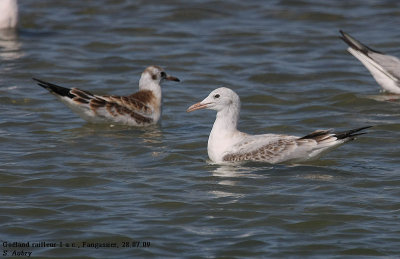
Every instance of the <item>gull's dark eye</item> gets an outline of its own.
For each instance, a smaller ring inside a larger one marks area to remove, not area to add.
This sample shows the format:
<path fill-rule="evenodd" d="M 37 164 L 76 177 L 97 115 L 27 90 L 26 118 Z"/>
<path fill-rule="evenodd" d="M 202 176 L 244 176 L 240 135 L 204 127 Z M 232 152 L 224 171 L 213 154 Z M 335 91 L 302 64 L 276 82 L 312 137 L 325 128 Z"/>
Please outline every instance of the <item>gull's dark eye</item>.
<path fill-rule="evenodd" d="M 166 73 L 165 72 L 161 72 L 161 76 L 162 78 L 166 78 Z"/>
<path fill-rule="evenodd" d="M 217 94 L 215 95 L 214 96 L 215 100 L 216 99 L 220 97 L 220 96 L 221 95 Z"/>

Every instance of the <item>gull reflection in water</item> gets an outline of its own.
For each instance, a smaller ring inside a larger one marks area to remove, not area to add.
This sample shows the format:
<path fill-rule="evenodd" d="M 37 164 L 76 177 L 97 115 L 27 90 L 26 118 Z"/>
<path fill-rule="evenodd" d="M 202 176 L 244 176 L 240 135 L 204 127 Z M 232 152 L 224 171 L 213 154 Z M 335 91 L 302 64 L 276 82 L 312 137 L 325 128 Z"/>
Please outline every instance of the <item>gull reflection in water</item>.
<path fill-rule="evenodd" d="M 255 167 L 239 165 L 220 165 L 212 171 L 212 176 L 218 178 L 217 184 L 221 185 L 222 188 L 218 190 L 214 190 L 210 192 L 218 198 L 227 197 L 234 197 L 239 198 L 245 196 L 245 193 L 238 193 L 238 189 L 233 187 L 242 185 L 244 180 L 245 181 L 251 178 L 253 179 L 258 178 L 264 178 L 269 177 L 265 174 L 260 174 L 256 172 L 261 171 L 269 170 L 273 168 L 272 166 L 268 167 Z"/>
<path fill-rule="evenodd" d="M 399 102 L 400 100 L 400 96 L 399 94 L 383 93 L 379 95 L 370 95 L 366 97 L 368 98 L 376 101 L 393 102 Z"/>
<path fill-rule="evenodd" d="M 222 165 L 218 166 L 215 170 L 212 171 L 212 175 L 216 177 L 224 177 L 222 178 L 238 177 L 257 178 L 262 177 L 258 174 L 256 174 L 257 171 L 264 170 L 272 169 L 274 167 L 272 166 L 268 167 L 262 166 L 264 167 L 258 167 L 246 166 L 238 164 L 228 164 L 226 165 Z"/>
<path fill-rule="evenodd" d="M 17 30 L 13 29 L 2 29 L 4 30 L 0 30 L 0 59 L 3 60 L 10 61 L 15 60 L 20 58 L 24 55 L 21 51 L 21 44 L 18 39 L 18 35 Z"/>
<path fill-rule="evenodd" d="M 82 120 L 78 117 L 75 119 L 80 126 L 71 128 L 65 131 L 70 132 L 76 137 L 84 137 L 96 135 L 107 138 L 108 137 L 115 139 L 119 139 L 125 143 L 130 143 L 130 141 L 134 141 L 137 144 L 139 139 L 142 146 L 154 144 L 159 144 L 163 143 L 163 134 L 159 126 L 160 125 L 155 125 L 147 126 L 142 128 L 138 127 L 134 127 L 123 125 L 116 125 L 104 123 L 105 124 L 97 124 L 87 123 L 81 124 Z"/>

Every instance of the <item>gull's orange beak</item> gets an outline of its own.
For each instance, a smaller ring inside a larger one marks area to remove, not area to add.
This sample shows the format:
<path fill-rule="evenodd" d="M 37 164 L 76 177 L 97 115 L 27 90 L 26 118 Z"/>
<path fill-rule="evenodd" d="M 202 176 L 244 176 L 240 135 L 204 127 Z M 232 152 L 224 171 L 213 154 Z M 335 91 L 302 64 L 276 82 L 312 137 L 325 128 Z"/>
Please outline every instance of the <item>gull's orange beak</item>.
<path fill-rule="evenodd" d="M 191 112 L 196 110 L 203 109 L 207 108 L 210 103 L 207 103 L 203 104 L 200 102 L 195 104 L 194 104 L 187 109 L 187 112 Z"/>

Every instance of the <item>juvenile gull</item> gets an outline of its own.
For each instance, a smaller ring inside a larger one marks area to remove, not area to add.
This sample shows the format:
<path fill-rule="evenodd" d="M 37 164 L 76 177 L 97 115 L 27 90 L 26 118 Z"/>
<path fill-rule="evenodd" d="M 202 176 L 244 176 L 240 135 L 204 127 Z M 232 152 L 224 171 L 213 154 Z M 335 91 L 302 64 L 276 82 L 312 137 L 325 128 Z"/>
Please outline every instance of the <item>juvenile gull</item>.
<path fill-rule="evenodd" d="M 396 57 L 388 55 L 372 49 L 365 45 L 360 42 L 346 33 L 340 30 L 341 35 L 342 33 L 341 39 L 349 45 L 347 50 L 363 64 L 370 72 L 374 78 L 378 83 L 385 91 L 397 94 L 400 94 L 400 60 Z"/>
<path fill-rule="evenodd" d="M 139 83 L 139 91 L 129 96 L 106 96 L 96 95 L 86 91 L 75 88 L 69 89 L 39 79 L 33 78 L 41 86 L 47 89 L 82 118 L 92 123 L 106 123 L 127 125 L 134 126 L 145 126 L 157 123 L 161 115 L 162 93 L 161 85 L 162 80 L 181 81 L 177 78 L 169 75 L 159 66 L 149 66 L 144 71 L 141 76 Z"/>
<path fill-rule="evenodd" d="M 0 0 L 0 29 L 5 29 L 14 28 L 17 26 L 18 20 L 18 7 L 17 0 Z"/>
<path fill-rule="evenodd" d="M 352 140 L 357 136 L 365 133 L 359 132 L 369 127 L 369 126 L 338 133 L 334 133 L 329 130 L 317 130 L 303 137 L 275 134 L 250 135 L 237 130 L 240 108 L 240 101 L 239 97 L 235 92 L 228 88 L 222 87 L 213 91 L 204 100 L 189 107 L 186 112 L 191 112 L 200 109 L 211 109 L 217 111 L 216 118 L 208 140 L 208 155 L 211 160 L 216 163 L 224 163 L 244 161 L 256 161 L 272 163 L 293 162 L 299 162 L 318 157 L 322 153 L 348 141 Z"/>

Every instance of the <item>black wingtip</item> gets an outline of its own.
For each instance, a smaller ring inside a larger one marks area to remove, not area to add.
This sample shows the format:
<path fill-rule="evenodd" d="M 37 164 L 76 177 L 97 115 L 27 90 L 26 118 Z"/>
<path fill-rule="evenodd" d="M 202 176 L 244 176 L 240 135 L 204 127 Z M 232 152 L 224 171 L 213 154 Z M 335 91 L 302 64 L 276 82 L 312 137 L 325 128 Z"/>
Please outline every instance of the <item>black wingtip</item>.
<path fill-rule="evenodd" d="M 299 137 L 300 141 L 302 139 L 314 139 L 316 140 L 320 138 L 321 137 L 323 137 L 330 133 L 332 130 L 330 129 L 328 130 L 318 130 L 311 133 L 307 135 L 300 138 Z"/>
<path fill-rule="evenodd" d="M 32 79 L 38 82 L 45 82 L 41 80 L 34 77 L 32 77 Z"/>
<path fill-rule="evenodd" d="M 339 30 L 339 31 L 341 35 L 338 37 L 341 39 L 348 45 L 353 48 L 359 49 L 358 48 L 358 47 L 353 44 L 348 38 L 349 38 L 349 35 L 343 31 L 341 30 Z"/>
<path fill-rule="evenodd" d="M 355 137 L 360 135 L 367 134 L 367 132 L 359 132 L 372 127 L 374 126 L 366 126 L 364 127 L 363 127 L 346 131 L 338 133 L 334 133 L 336 134 L 334 136 L 338 139 L 351 139 Z"/>
<path fill-rule="evenodd" d="M 339 31 L 341 34 L 341 36 L 339 36 L 345 43 L 349 45 L 349 47 L 350 47 L 363 53 L 368 56 L 368 52 L 373 52 L 381 54 L 383 54 L 382 52 L 375 50 L 369 47 L 357 40 L 349 34 L 343 31 L 344 30 L 339 30 Z"/>
<path fill-rule="evenodd" d="M 57 95 L 62 96 L 66 96 L 70 98 L 74 98 L 75 96 L 70 93 L 70 91 L 71 89 L 59 86 L 34 77 L 32 79 L 36 81 L 38 85 Z"/>
<path fill-rule="evenodd" d="M 341 36 L 338 36 L 343 39 L 344 35 L 344 33 L 340 28 L 339 33 L 340 31 Z"/>
<path fill-rule="evenodd" d="M 368 47 L 367 47 L 359 42 L 359 41 L 354 38 L 347 33 L 346 34 L 343 30 L 339 30 L 339 31 L 341 34 L 341 36 L 339 36 L 342 40 L 352 48 L 356 50 L 361 51 L 366 54 L 367 50 L 368 52 Z"/>

